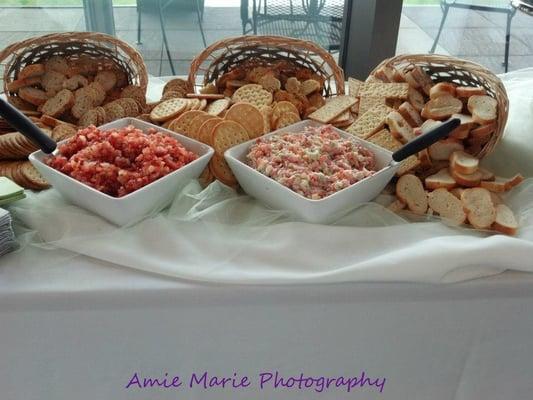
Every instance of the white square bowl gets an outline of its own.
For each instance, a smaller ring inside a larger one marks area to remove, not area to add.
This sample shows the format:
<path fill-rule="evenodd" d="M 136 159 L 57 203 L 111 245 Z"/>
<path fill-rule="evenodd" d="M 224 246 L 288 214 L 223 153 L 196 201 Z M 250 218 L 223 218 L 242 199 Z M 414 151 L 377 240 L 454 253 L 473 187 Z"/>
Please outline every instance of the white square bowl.
<path fill-rule="evenodd" d="M 371 150 L 375 155 L 378 172 L 350 186 L 320 200 L 313 200 L 305 197 L 250 167 L 247 162 L 246 157 L 255 139 L 233 147 L 225 152 L 225 157 L 232 171 L 245 192 L 273 208 L 287 211 L 300 220 L 313 223 L 326 223 L 331 222 L 361 204 L 372 200 L 378 195 L 392 178 L 396 171 L 396 163 L 392 162 L 392 153 L 374 144 L 358 138 L 339 129 L 333 128 L 343 137 L 351 140 Z M 278 134 L 293 133 L 300 133 L 307 127 L 315 127 L 324 125 L 310 120 L 305 120 L 265 135 L 267 137 Z"/>
<path fill-rule="evenodd" d="M 49 156 L 39 150 L 30 155 L 29 159 L 47 181 L 65 197 L 73 203 L 91 211 L 120 226 L 136 223 L 151 213 L 162 210 L 173 200 L 177 192 L 191 180 L 199 177 L 213 155 L 214 151 L 210 146 L 158 126 L 132 118 L 125 118 L 104 125 L 98 128 L 105 130 L 121 128 L 131 125 L 145 132 L 151 128 L 175 138 L 188 150 L 197 154 L 198 158 L 192 162 L 173 172 L 123 197 L 118 198 L 107 195 L 45 164 L 44 159 Z"/>

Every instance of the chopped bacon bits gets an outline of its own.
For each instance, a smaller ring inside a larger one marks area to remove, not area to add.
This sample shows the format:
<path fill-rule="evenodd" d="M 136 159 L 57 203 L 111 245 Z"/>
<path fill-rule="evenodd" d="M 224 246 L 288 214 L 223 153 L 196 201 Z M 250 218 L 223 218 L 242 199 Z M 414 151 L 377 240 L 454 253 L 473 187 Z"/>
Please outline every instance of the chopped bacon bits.
<path fill-rule="evenodd" d="M 197 155 L 187 150 L 174 138 L 152 129 L 146 133 L 131 126 L 120 129 L 106 130 L 100 130 L 93 126 L 78 130 L 78 134 L 58 148 L 59 154 L 45 160 L 48 165 L 102 192 L 115 197 L 121 197 L 143 187 L 197 159 Z"/>
<path fill-rule="evenodd" d="M 265 138 L 259 137 L 251 148 L 247 156 L 250 166 L 265 175 L 307 198 L 316 200 L 324 198 L 353 184 L 373 174 L 376 168 L 375 155 L 369 150 L 352 141 L 342 137 L 329 125 L 316 128 L 307 128 L 304 132 L 270 136 Z"/>

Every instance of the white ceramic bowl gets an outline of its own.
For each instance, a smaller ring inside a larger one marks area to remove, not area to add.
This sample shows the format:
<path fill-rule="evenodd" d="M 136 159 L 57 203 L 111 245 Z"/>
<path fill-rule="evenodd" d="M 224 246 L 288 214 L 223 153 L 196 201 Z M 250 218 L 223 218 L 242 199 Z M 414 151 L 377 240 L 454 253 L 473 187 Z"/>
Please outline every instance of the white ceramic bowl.
<path fill-rule="evenodd" d="M 153 212 L 160 211 L 172 201 L 178 191 L 192 179 L 198 178 L 210 160 L 214 152 L 212 148 L 202 143 L 152 124 L 132 118 L 124 118 L 101 126 L 100 129 L 109 129 L 120 128 L 132 125 L 144 131 L 153 128 L 177 139 L 187 149 L 199 155 L 198 159 L 171 173 L 125 196 L 118 198 L 107 195 L 48 166 L 42 161 L 48 156 L 40 150 L 30 154 L 29 159 L 47 181 L 65 197 L 73 203 L 89 210 L 120 226 L 135 223 Z"/>
<path fill-rule="evenodd" d="M 371 150 L 375 155 L 378 172 L 348 187 L 320 200 L 309 199 L 297 193 L 250 167 L 247 163 L 246 156 L 255 140 L 251 140 L 231 148 L 225 152 L 225 157 L 230 167 L 244 191 L 273 208 L 287 211 L 297 218 L 307 222 L 318 223 L 326 223 L 331 222 L 361 204 L 372 200 L 380 193 L 394 175 L 398 164 L 392 162 L 392 153 L 380 147 L 338 129 L 334 128 L 343 137 L 352 140 Z M 283 133 L 299 133 L 309 126 L 321 126 L 321 124 L 310 120 L 306 120 L 273 132 L 265 136 L 270 136 Z"/>

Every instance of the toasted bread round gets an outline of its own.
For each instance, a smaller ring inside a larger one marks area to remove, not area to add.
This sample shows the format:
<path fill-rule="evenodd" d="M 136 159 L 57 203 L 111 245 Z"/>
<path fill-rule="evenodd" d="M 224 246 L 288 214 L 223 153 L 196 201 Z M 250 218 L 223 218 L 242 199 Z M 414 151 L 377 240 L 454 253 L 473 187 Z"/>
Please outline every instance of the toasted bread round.
<path fill-rule="evenodd" d="M 461 200 L 459 199 L 447 190 L 443 188 L 439 188 L 429 193 L 428 198 L 428 204 L 430 208 L 436 212 L 442 217 L 448 219 L 457 224 L 465 223 L 466 217 Z"/>
<path fill-rule="evenodd" d="M 494 229 L 502 233 L 509 235 L 515 235 L 518 229 L 518 223 L 515 216 L 512 211 L 509 207 L 503 204 L 496 205 L 496 215 L 495 220 L 493 226 Z"/>
<path fill-rule="evenodd" d="M 450 174 L 448 168 L 443 168 L 438 172 L 425 178 L 425 184 L 426 188 L 434 190 L 435 189 L 443 188 L 447 189 L 451 189 L 458 185 L 455 180 Z"/>
<path fill-rule="evenodd" d="M 450 159 L 450 165 L 452 169 L 459 173 L 464 174 L 472 174 L 478 171 L 479 165 L 479 159 L 473 156 L 462 151 L 456 151 L 451 154 Z M 484 177 L 482 173 L 481 178 Z"/>
<path fill-rule="evenodd" d="M 487 124 L 496 120 L 497 114 L 497 103 L 496 99 L 486 95 L 482 96 L 476 95 L 469 97 L 467 106 L 475 122 L 482 124 Z"/>
<path fill-rule="evenodd" d="M 428 202 L 425 190 L 419 178 L 411 174 L 407 174 L 400 177 L 396 185 L 396 194 L 399 199 L 406 204 L 411 211 L 417 214 L 425 214 L 428 206 Z"/>
<path fill-rule="evenodd" d="M 474 188 L 470 189 L 466 189 L 462 194 L 461 199 L 463 206 L 467 214 L 467 218 L 470 223 L 473 226 L 478 229 L 486 229 L 492 226 L 496 217 L 496 211 L 492 202 L 490 194 L 488 190 L 481 188 Z"/>

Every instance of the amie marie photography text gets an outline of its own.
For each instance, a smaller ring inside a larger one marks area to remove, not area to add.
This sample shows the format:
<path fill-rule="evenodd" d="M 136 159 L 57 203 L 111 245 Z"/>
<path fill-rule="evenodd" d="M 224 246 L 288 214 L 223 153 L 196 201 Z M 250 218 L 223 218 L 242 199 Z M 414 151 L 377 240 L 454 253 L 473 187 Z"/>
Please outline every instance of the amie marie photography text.
<path fill-rule="evenodd" d="M 262 371 L 252 375 L 240 374 L 236 372 L 226 376 L 211 374 L 207 371 L 199 371 L 184 375 L 174 375 L 167 372 L 157 377 L 144 375 L 135 371 L 128 379 L 124 389 L 131 390 L 204 390 L 214 391 L 219 390 L 242 391 L 249 390 L 280 391 L 284 390 L 303 391 L 313 391 L 317 393 L 336 391 L 351 392 L 361 390 L 370 390 L 382 393 L 387 379 L 383 377 L 371 377 L 363 371 L 359 375 L 335 376 L 313 376 L 302 373 L 291 375 L 284 375 L 278 371 Z"/>

